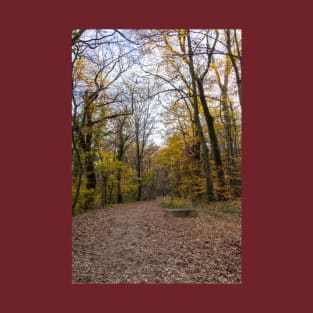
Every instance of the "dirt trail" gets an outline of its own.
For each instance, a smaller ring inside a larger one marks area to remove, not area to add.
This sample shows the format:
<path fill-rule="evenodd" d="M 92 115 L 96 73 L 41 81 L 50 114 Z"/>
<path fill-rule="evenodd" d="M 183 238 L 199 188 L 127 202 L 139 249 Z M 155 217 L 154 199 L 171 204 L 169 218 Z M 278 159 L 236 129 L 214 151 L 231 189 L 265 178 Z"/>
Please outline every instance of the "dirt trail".
<path fill-rule="evenodd" d="M 186 218 L 164 217 L 164 210 L 160 204 L 160 200 L 118 205 L 73 217 L 72 230 L 72 261 L 73 265 L 72 274 L 72 283 L 239 283 L 241 279 L 241 228 L 240 221 L 226 221 L 201 213 L 195 218 Z"/>

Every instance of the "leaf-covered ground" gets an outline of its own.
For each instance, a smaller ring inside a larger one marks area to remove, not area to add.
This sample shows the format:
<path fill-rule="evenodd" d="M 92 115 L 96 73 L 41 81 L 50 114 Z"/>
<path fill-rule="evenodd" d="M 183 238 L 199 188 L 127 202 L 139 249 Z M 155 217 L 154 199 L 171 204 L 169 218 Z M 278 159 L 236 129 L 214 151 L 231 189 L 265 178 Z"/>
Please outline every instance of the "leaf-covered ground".
<path fill-rule="evenodd" d="M 72 230 L 72 283 L 79 283 L 219 283 L 241 283 L 241 217 L 234 214 L 223 217 L 200 209 L 197 217 L 188 218 L 176 217 L 165 217 L 160 199 L 155 201 L 141 202 L 118 205 L 73 217 Z"/>

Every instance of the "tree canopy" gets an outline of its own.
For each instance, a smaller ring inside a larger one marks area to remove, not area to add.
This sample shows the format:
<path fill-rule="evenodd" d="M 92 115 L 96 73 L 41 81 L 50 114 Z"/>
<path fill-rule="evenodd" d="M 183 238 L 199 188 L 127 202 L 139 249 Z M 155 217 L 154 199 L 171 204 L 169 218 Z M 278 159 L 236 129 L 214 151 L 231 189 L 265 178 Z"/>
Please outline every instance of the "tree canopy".
<path fill-rule="evenodd" d="M 75 29 L 72 33 L 72 214 L 114 203 L 153 199 L 158 196 L 167 194 L 173 197 L 182 197 L 197 201 L 227 200 L 241 196 L 241 31 L 236 29 L 128 29 Z"/>

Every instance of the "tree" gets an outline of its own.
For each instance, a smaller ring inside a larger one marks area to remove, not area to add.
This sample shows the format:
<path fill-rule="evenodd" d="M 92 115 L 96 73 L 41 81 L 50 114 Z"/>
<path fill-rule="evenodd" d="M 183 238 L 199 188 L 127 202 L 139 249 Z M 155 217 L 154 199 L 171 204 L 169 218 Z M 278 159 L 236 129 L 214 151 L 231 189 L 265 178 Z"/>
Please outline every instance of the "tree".
<path fill-rule="evenodd" d="M 237 34 L 237 30 L 235 28 L 233 31 L 233 37 L 232 39 L 232 34 L 230 29 L 226 29 L 225 32 L 227 40 L 227 46 L 228 54 L 231 60 L 233 67 L 235 71 L 236 79 L 238 90 L 238 94 L 240 105 L 242 104 L 242 98 L 241 79 L 241 71 L 240 73 L 241 65 L 241 51 L 240 42 Z M 235 47 L 233 50 L 233 43 L 234 42 Z M 235 52 L 233 51 L 235 48 Z"/>
<path fill-rule="evenodd" d="M 204 162 L 206 181 L 206 193 L 208 201 L 214 200 L 213 184 L 212 180 L 211 171 L 209 160 L 209 151 L 204 137 L 202 128 L 200 123 L 199 114 L 198 98 L 197 93 L 196 82 L 196 78 L 193 61 L 193 50 L 192 52 L 190 33 L 188 29 L 187 34 L 188 49 L 189 65 L 190 73 L 192 80 L 193 107 L 194 109 L 194 117 L 197 128 L 198 133 L 202 147 L 203 158 Z"/>
<path fill-rule="evenodd" d="M 199 113 L 198 96 L 203 110 L 205 119 L 207 126 L 217 173 L 218 188 L 217 193 L 220 200 L 225 199 L 225 179 L 221 155 L 217 136 L 214 125 L 214 119 L 208 107 L 206 93 L 205 95 L 204 81 L 209 71 L 212 58 L 218 39 L 218 31 L 215 32 L 215 38 L 212 47 L 210 46 L 209 31 L 202 32 L 200 31 L 195 32 L 195 36 L 191 37 L 191 33 L 189 30 L 165 31 L 164 30 L 159 33 L 165 45 L 163 45 L 156 43 L 158 47 L 165 48 L 166 51 L 171 53 L 175 60 L 176 61 L 170 61 L 175 64 L 178 57 L 188 66 L 192 82 L 192 87 L 193 109 L 196 110 L 195 117 L 195 122 L 197 125 L 197 131 L 202 143 L 204 162 L 206 168 L 207 184 L 207 191 L 209 192 L 210 188 L 209 169 L 209 163 L 206 156 L 208 148 L 204 147 L 205 138 L 200 134 L 203 133 L 200 121 L 198 123 L 197 121 Z M 196 71 L 194 64 L 195 56 L 197 56 L 198 69 Z M 179 74 L 180 79 L 183 75 L 181 70 Z M 204 42 L 206 43 L 202 48 L 201 44 Z M 191 47 L 193 41 L 195 48 Z M 186 79 L 182 80 L 186 85 Z M 175 36 L 177 40 L 175 43 Z M 193 86 L 194 81 L 196 85 Z M 210 197 L 208 194 L 208 200 Z"/>
<path fill-rule="evenodd" d="M 75 29 L 72 34 L 72 159 L 73 213 L 118 202 L 151 199 L 156 195 L 168 192 L 174 197 L 187 197 L 192 200 L 203 201 L 221 200 L 240 195 L 240 138 L 241 126 L 240 122 L 241 82 L 241 36 L 239 30 L 198 30 L 194 29 L 128 30 L 91 30 Z M 161 143 L 154 131 L 157 126 L 158 133 L 163 126 Z"/>
<path fill-rule="evenodd" d="M 133 90 L 135 99 L 134 104 L 134 109 L 132 117 L 132 122 L 134 134 L 136 151 L 136 168 L 138 185 L 137 194 L 137 201 L 140 201 L 142 196 L 142 164 L 144 155 L 148 140 L 152 133 L 154 126 L 155 118 L 152 114 L 151 105 L 150 101 L 145 93 L 144 89 L 142 89 L 137 91 L 137 93 Z"/>
<path fill-rule="evenodd" d="M 87 198 L 85 202 L 85 208 L 89 209 L 92 207 L 96 185 L 95 160 L 95 152 L 93 148 L 94 142 L 94 127 L 100 125 L 104 125 L 106 120 L 115 118 L 122 115 L 128 115 L 132 113 L 128 111 L 117 112 L 111 113 L 110 105 L 122 102 L 121 97 L 118 89 L 113 88 L 115 84 L 121 76 L 130 67 L 130 60 L 125 58 L 125 53 L 124 49 L 120 44 L 116 44 L 113 49 L 111 46 L 112 32 L 108 33 L 95 31 L 94 37 L 82 38 L 82 34 L 87 34 L 80 31 L 74 31 L 73 37 L 73 84 L 72 101 L 73 107 L 72 130 L 72 150 L 79 164 L 79 172 L 76 187 L 76 191 L 73 202 L 73 212 L 76 207 L 82 182 L 83 172 L 86 177 Z M 109 37 L 110 41 L 106 41 Z"/>
<path fill-rule="evenodd" d="M 131 140 L 133 137 L 130 127 L 131 120 L 129 116 L 121 116 L 117 118 L 116 118 L 114 127 L 115 126 L 117 151 L 117 160 L 122 164 L 126 150 L 131 142 Z M 123 198 L 121 186 L 122 172 L 122 166 L 119 166 L 119 167 L 117 171 L 117 203 L 121 203 L 123 202 Z"/>

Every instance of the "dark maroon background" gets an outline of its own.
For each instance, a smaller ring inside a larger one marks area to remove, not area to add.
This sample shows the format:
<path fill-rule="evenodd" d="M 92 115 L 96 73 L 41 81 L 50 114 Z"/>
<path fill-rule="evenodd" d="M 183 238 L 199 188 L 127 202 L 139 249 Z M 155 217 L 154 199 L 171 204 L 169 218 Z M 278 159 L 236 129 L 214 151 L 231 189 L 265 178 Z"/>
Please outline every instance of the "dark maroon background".
<path fill-rule="evenodd" d="M 286 1 L 251 2 L 225 1 L 189 1 L 126 2 L 93 2 L 63 1 L 62 5 L 51 2 L 20 1 L 2 7 L 2 21 L 6 20 L 1 30 L 1 167 L 1 249 L 1 280 L 0 311 L 5 312 L 139 312 L 312 312 L 309 289 L 312 278 L 312 259 L 308 252 L 312 247 L 312 207 L 307 200 L 312 194 L 311 169 L 312 156 L 310 141 L 305 137 L 312 133 L 312 99 L 310 95 L 312 74 L 309 68 L 312 56 L 310 45 L 313 35 L 305 33 L 312 19 L 309 9 L 302 0 L 293 5 Z M 243 150 L 243 211 L 243 284 L 236 285 L 71 285 L 71 134 L 71 28 L 113 28 L 195 28 L 243 28 Z"/>

